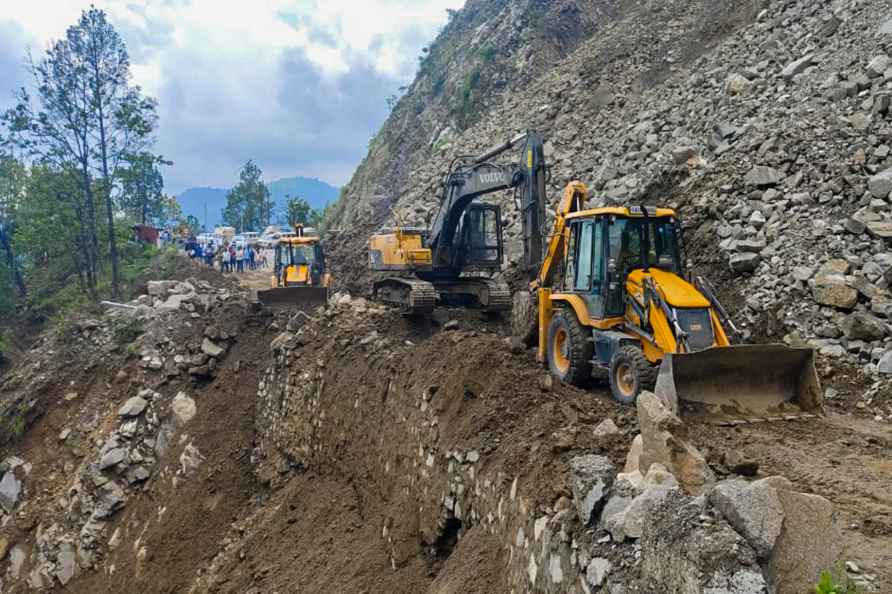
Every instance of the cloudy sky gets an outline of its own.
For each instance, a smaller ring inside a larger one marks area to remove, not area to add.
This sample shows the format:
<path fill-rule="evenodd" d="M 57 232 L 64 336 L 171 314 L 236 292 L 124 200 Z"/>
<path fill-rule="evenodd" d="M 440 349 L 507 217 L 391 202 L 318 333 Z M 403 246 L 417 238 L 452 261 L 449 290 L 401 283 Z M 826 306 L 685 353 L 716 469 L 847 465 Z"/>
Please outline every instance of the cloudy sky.
<path fill-rule="evenodd" d="M 176 193 L 193 186 L 227 187 L 235 182 L 240 166 L 251 157 L 261 166 L 268 181 L 294 175 L 320 178 L 338 186 L 344 184 L 365 153 L 368 142 L 387 116 L 386 98 L 412 80 L 421 48 L 430 42 L 447 20 L 446 8 L 461 8 L 462 0 L 95 0 L 94 5 L 105 10 L 129 47 L 135 83 L 160 101 L 160 125 L 157 150 L 176 164 L 165 171 L 166 191 Z M 39 56 L 51 40 L 60 38 L 90 2 L 69 0 L 0 0 L 0 109 L 10 105 L 13 89 L 27 81 L 23 66 L 26 47 Z"/>

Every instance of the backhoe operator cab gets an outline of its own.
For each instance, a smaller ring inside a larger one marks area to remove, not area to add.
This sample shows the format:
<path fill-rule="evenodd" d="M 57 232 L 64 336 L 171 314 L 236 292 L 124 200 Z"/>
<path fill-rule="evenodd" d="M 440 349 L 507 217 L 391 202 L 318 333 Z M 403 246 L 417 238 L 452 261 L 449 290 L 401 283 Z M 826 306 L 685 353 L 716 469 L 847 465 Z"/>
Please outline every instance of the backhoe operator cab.
<path fill-rule="evenodd" d="M 285 238 L 276 246 L 274 266 L 275 275 L 274 280 L 275 286 L 283 287 L 296 286 L 321 286 L 325 269 L 324 257 L 321 245 L 316 238 Z"/>

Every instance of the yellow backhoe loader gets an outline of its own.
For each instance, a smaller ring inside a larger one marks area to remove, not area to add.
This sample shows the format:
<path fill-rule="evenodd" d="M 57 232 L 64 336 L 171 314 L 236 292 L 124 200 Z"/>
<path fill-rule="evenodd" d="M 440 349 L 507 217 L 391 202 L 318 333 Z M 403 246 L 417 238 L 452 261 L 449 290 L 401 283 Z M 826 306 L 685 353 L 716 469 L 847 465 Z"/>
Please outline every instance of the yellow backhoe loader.
<path fill-rule="evenodd" d="M 305 234 L 303 226 L 295 225 L 295 234 L 280 237 L 276 246 L 270 290 L 258 291 L 258 300 L 265 305 L 279 304 L 320 305 L 327 303 L 332 279 L 326 268 L 324 252 L 319 237 Z"/>
<path fill-rule="evenodd" d="M 721 424 L 810 417 L 823 412 L 823 396 L 811 348 L 791 348 L 784 345 L 731 345 L 728 334 L 735 327 L 709 285 L 701 278 L 686 280 L 681 256 L 680 225 L 674 210 L 641 206 L 584 209 L 588 194 L 585 184 L 573 182 L 567 186 L 556 211 L 555 222 L 539 268 L 527 291 L 516 293 L 512 323 L 517 336 L 538 346 L 538 358 L 560 380 L 583 387 L 590 381 L 596 368 L 606 371 L 613 396 L 617 401 L 632 404 L 642 390 L 654 390 L 670 407 L 686 416 Z"/>

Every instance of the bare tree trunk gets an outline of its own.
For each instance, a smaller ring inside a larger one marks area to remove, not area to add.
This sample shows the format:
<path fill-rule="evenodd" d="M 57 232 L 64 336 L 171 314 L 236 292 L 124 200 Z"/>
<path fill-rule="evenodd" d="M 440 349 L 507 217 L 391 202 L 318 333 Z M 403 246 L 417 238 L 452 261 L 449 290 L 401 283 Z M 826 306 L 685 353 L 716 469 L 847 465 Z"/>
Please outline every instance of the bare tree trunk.
<path fill-rule="evenodd" d="M 100 139 L 100 146 L 103 180 L 102 188 L 104 196 L 106 211 L 108 230 L 109 253 L 112 267 L 112 299 L 119 299 L 119 284 L 118 255 L 115 232 L 113 207 L 111 195 L 111 180 L 109 175 L 108 158 L 108 150 L 102 101 L 97 103 L 98 112 Z"/>

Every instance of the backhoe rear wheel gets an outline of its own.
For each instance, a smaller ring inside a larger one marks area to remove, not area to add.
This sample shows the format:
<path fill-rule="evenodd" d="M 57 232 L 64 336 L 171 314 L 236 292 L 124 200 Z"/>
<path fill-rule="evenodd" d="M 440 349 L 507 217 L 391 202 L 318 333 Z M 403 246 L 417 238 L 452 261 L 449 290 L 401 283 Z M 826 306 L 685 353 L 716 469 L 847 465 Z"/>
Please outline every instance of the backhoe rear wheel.
<path fill-rule="evenodd" d="M 531 347 L 536 344 L 538 336 L 538 310 L 537 295 L 527 290 L 516 291 L 513 297 L 512 312 L 512 335 L 527 347 Z"/>
<path fill-rule="evenodd" d="M 550 371 L 563 382 L 582 387 L 586 386 L 591 379 L 592 369 L 593 345 L 591 337 L 591 330 L 586 328 L 580 323 L 572 310 L 561 309 L 552 319 L 548 329 L 547 338 L 547 357 Z"/>
<path fill-rule="evenodd" d="M 609 370 L 609 378 L 611 391 L 615 400 L 624 404 L 634 404 L 642 390 L 652 390 L 656 380 L 657 368 L 650 363 L 644 355 L 641 349 L 635 346 L 624 346 L 617 350 L 610 361 Z"/>

